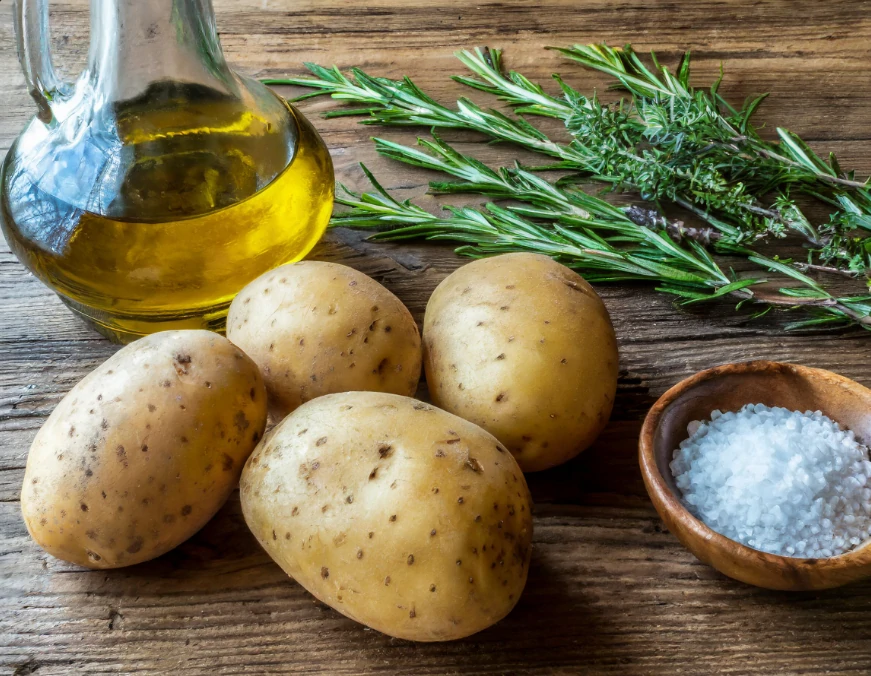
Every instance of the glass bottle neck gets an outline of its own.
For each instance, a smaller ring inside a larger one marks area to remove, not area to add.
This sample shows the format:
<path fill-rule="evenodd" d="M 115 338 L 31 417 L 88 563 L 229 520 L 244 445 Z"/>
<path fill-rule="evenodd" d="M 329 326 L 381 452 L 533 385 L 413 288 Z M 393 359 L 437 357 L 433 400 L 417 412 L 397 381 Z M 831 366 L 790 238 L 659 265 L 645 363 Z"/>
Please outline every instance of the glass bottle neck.
<path fill-rule="evenodd" d="M 238 96 L 236 82 L 224 59 L 217 33 L 211 0 L 91 0 L 91 45 L 89 55 L 88 75 L 94 92 L 105 103 L 130 99 L 145 92 L 152 83 L 168 80 L 205 86 L 229 95 Z"/>

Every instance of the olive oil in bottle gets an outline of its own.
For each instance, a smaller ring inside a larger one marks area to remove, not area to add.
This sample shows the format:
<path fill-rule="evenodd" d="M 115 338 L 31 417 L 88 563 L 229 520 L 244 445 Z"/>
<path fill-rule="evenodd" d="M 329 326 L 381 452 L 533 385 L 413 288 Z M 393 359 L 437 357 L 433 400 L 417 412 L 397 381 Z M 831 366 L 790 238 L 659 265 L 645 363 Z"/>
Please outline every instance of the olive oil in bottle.
<path fill-rule="evenodd" d="M 288 106 L 297 132 L 293 149 L 280 136 L 265 143 L 266 125 L 248 112 L 227 110 L 229 103 L 199 101 L 187 91 L 188 106 L 169 112 L 140 103 L 117 112 L 117 124 L 128 166 L 115 191 L 104 186 L 84 204 L 77 204 L 45 191 L 24 165 L 6 166 L 0 212 L 11 248 L 32 271 L 62 296 L 67 305 L 104 330 L 124 340 L 161 328 L 219 328 L 229 303 L 241 288 L 268 269 L 303 257 L 323 234 L 332 210 L 333 176 L 329 155 L 309 123 Z M 174 119 L 180 115 L 200 117 L 200 121 Z M 261 187 L 261 177 L 273 174 L 273 178 Z M 151 91 L 145 100 L 158 98 Z M 57 188 L 63 176 L 52 181 Z"/>
<path fill-rule="evenodd" d="M 0 227 L 18 259 L 57 294 L 70 308 L 108 337 L 124 343 L 157 330 L 184 328 L 221 329 L 230 301 L 246 284 L 273 267 L 302 258 L 323 234 L 331 214 L 334 186 L 331 158 L 321 138 L 302 115 L 260 83 L 234 73 L 223 59 L 210 0 L 93 0 L 89 65 L 74 85 L 61 83 L 54 72 L 48 50 L 45 3 L 30 5 L 15 16 L 23 69 L 39 112 L 13 143 L 0 174 Z"/>

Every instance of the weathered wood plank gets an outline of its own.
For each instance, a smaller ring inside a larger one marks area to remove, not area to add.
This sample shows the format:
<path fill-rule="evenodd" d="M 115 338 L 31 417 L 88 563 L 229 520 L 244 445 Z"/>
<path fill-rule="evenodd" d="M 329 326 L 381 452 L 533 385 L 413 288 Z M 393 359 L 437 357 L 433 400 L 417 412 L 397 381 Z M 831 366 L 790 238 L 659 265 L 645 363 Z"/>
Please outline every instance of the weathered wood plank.
<path fill-rule="evenodd" d="M 366 630 L 316 602 L 269 561 L 244 526 L 236 496 L 199 534 L 173 552 L 151 563 L 112 572 L 84 571 L 46 556 L 27 537 L 17 503 L 27 447 L 45 417 L 69 387 L 116 349 L 80 325 L 0 244 L 0 671 L 19 674 L 467 673 L 736 674 L 867 674 L 871 663 L 871 582 L 825 593 L 794 595 L 761 591 L 730 581 L 693 559 L 662 526 L 646 498 L 634 455 L 641 417 L 657 396 L 679 379 L 714 364 L 753 358 L 779 359 L 832 369 L 870 385 L 869 338 L 860 333 L 786 335 L 777 319 L 748 323 L 723 306 L 681 313 L 668 300 L 641 286 L 599 287 L 620 336 L 621 374 L 615 416 L 605 433 L 585 455 L 561 468 L 529 477 L 537 508 L 534 558 L 527 591 L 510 618 L 477 636 L 448 645 L 413 645 Z M 481 43 L 505 48 L 508 65 L 546 83 L 555 70 L 586 91 L 606 83 L 542 47 L 592 41 L 631 42 L 673 61 L 685 47 L 695 50 L 697 82 L 710 82 L 723 60 L 728 73 L 723 91 L 737 101 L 761 91 L 773 92 L 759 119 L 795 130 L 861 173 L 871 172 L 868 108 L 871 89 L 871 2 L 701 1 L 693 3 L 587 0 L 508 0 L 470 4 L 464 0 L 376 0 L 215 0 L 225 51 L 234 65 L 255 76 L 302 73 L 302 60 L 363 66 L 373 73 L 395 77 L 407 74 L 445 102 L 469 93 L 448 78 L 460 69 L 451 52 Z M 461 263 L 447 246 L 372 244 L 357 233 L 337 229 L 318 248 L 315 256 L 352 265 L 382 281 L 405 301 L 419 321 L 434 285 Z M 356 163 L 363 160 L 404 196 L 422 198 L 428 176 L 376 157 L 367 137 L 374 133 L 411 143 L 418 130 L 374 130 L 356 125 L 353 119 L 321 120 L 314 116 L 331 104 L 312 101 L 305 106 L 331 147 L 340 180 L 358 189 L 366 185 Z M 33 112 L 14 55 L 9 5 L 0 5 L 0 148 L 6 149 Z M 67 73 L 76 73 L 86 59 L 88 18 L 85 0 L 53 2 L 53 42 Z M 506 146 L 481 147 L 462 134 L 458 143 L 494 165 L 510 162 L 518 153 Z"/>

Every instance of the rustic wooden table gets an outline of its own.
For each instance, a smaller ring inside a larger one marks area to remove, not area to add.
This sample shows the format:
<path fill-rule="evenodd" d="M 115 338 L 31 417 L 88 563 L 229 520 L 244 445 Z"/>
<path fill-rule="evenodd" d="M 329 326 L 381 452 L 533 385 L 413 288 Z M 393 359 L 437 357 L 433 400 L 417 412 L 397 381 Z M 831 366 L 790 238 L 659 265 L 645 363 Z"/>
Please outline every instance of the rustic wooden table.
<path fill-rule="evenodd" d="M 871 337 L 859 333 L 786 335 L 779 320 L 748 324 L 723 307 L 685 314 L 649 289 L 627 286 L 600 287 L 620 337 L 621 369 L 618 399 L 611 424 L 593 448 L 565 467 L 528 477 L 537 506 L 534 555 L 527 590 L 513 613 L 499 625 L 468 639 L 450 644 L 411 644 L 365 629 L 317 602 L 273 564 L 245 528 L 236 496 L 203 530 L 175 551 L 147 564 L 109 572 L 83 570 L 48 557 L 29 539 L 19 512 L 19 491 L 29 442 L 50 411 L 71 386 L 116 349 L 77 321 L 0 245 L 0 670 L 18 675 L 121 673 L 181 674 L 324 673 L 471 673 L 750 674 L 871 673 L 871 582 L 823 593 L 792 594 L 763 591 L 729 580 L 694 559 L 663 527 L 646 496 L 636 463 L 636 440 L 644 412 L 667 387 L 697 370 L 728 361 L 767 358 L 825 367 L 871 385 L 868 363 Z M 541 48 L 594 41 L 631 42 L 673 61 L 684 47 L 694 49 L 698 82 L 710 82 L 721 60 L 727 61 L 726 95 L 737 101 L 760 91 L 773 92 L 760 119 L 788 126 L 865 175 L 871 171 L 868 104 L 871 87 L 871 2 L 808 2 L 533 0 L 470 3 L 460 0 L 215 0 L 224 48 L 234 66 L 259 77 L 301 72 L 301 61 L 358 65 L 385 76 L 407 74 L 446 101 L 461 93 L 447 77 L 459 69 L 451 54 L 456 48 L 487 44 L 506 48 L 509 65 L 545 82 L 557 68 L 584 92 L 604 82 Z M 314 255 L 352 265 L 379 279 L 400 296 L 420 320 L 428 294 L 461 261 L 447 247 L 373 245 L 353 232 L 332 231 Z M 329 104 L 304 105 L 330 146 L 341 182 L 363 186 L 357 162 L 366 160 L 390 187 L 410 196 L 422 196 L 427 176 L 375 157 L 366 130 L 350 119 L 324 121 L 315 114 Z M 15 56 L 9 1 L 0 4 L 0 147 L 5 150 L 33 112 Z M 87 1 L 65 0 L 53 3 L 53 45 L 68 73 L 76 73 L 87 52 Z M 488 147 L 482 157 L 498 163 L 514 156 L 511 148 Z M 383 135 L 407 141 L 417 132 L 388 130 Z"/>

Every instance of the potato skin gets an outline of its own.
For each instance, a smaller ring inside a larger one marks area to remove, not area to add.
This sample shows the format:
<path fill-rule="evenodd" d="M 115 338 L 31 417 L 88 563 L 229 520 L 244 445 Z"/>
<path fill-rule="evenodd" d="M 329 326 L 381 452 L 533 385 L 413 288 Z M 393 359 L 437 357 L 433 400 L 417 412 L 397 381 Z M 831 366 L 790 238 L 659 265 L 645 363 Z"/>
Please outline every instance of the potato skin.
<path fill-rule="evenodd" d="M 325 396 L 304 405 L 288 416 L 248 459 L 239 485 L 246 523 L 268 553 L 291 576 L 316 597 L 347 616 L 391 636 L 418 641 L 442 641 L 466 637 L 499 621 L 514 607 L 525 585 L 531 551 L 531 503 L 525 480 L 512 455 L 492 436 L 470 423 L 422 402 L 390 394 L 358 392 Z"/>
<path fill-rule="evenodd" d="M 377 391 L 413 396 L 416 391 L 421 371 L 421 341 L 416 323 L 403 303 L 384 287 L 363 273 L 343 265 L 314 261 L 302 261 L 283 266 L 266 273 L 243 289 L 231 304 L 227 324 L 227 337 L 243 349 L 259 366 L 265 378 L 272 414 L 280 419 L 306 401 L 326 394 L 349 391 Z"/>
<path fill-rule="evenodd" d="M 519 253 L 478 260 L 456 270 L 437 287 L 427 306 L 423 331 L 425 372 L 433 404 L 484 427 L 508 447 L 525 472 L 543 470 L 568 461 L 590 445 L 605 426 L 610 415 L 616 391 L 618 356 L 614 332 L 606 308 L 590 285 L 577 274 L 543 255 Z"/>
<path fill-rule="evenodd" d="M 123 348 L 78 383 L 61 401 L 39 431 L 29 451 L 21 497 L 23 517 L 33 540 L 55 557 L 90 568 L 113 568 L 135 564 L 162 555 L 191 536 L 215 514 L 235 487 L 243 465 L 263 434 L 267 411 L 265 386 L 254 362 L 225 338 L 207 331 L 169 331 L 151 335 Z"/>

